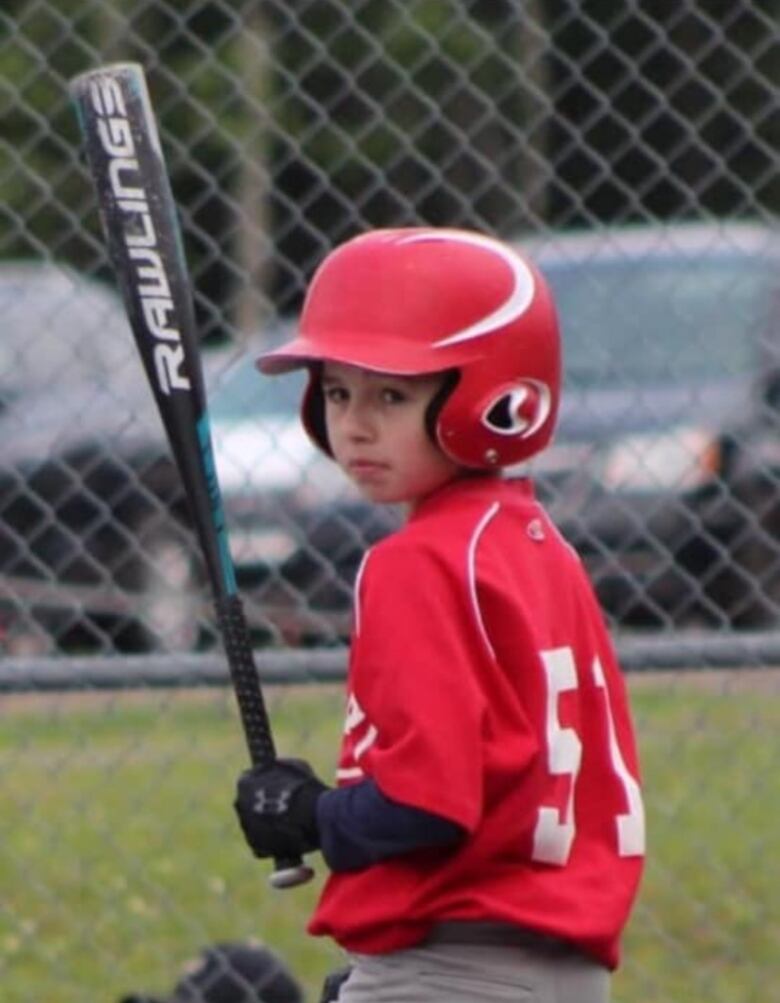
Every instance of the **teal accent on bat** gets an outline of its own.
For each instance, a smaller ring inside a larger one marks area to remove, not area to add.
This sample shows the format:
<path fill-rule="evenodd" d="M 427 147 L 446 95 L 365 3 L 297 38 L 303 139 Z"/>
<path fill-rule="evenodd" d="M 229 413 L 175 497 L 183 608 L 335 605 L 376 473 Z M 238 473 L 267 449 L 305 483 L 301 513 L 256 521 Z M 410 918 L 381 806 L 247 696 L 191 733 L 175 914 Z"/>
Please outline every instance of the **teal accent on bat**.
<path fill-rule="evenodd" d="M 228 594 L 232 595 L 237 592 L 237 586 L 234 567 L 230 552 L 223 504 L 217 476 L 210 427 L 210 419 L 206 410 L 198 420 L 196 428 L 199 445 L 206 477 L 212 517 L 217 536 L 223 580 Z"/>

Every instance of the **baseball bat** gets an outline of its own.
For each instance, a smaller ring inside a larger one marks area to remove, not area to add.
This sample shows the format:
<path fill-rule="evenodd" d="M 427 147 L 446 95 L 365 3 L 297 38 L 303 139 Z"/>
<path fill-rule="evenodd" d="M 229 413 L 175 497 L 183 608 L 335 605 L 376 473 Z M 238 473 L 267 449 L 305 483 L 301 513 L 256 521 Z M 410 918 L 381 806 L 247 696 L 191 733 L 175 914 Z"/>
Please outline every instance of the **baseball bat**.
<path fill-rule="evenodd" d="M 73 78 L 68 85 L 76 108 L 110 259 L 120 287 L 130 325 L 183 483 L 214 598 L 218 624 L 251 760 L 255 766 L 271 766 L 277 757 L 270 724 L 252 653 L 250 636 L 230 554 L 223 503 L 217 476 L 196 329 L 194 305 L 177 213 L 143 69 L 136 63 L 120 63 L 96 68 Z M 299 859 L 277 860 L 269 880 L 274 888 L 290 887 L 310 880 L 314 871 Z"/>

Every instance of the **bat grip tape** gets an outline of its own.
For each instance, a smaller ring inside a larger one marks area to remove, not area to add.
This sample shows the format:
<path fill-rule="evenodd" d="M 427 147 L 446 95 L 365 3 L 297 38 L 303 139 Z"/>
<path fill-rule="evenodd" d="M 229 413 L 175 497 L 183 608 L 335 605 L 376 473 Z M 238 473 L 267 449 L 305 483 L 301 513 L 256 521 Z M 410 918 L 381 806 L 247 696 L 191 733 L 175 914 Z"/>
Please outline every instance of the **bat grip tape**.
<path fill-rule="evenodd" d="M 218 624 L 226 654 L 233 686 L 236 696 L 252 764 L 261 767 L 272 765 L 277 758 L 268 716 L 254 660 L 249 632 L 240 595 L 234 594 L 218 598 L 215 602 Z"/>
<path fill-rule="evenodd" d="M 225 650 L 233 686 L 236 696 L 252 764 L 261 767 L 271 766 L 277 758 L 269 720 L 251 648 L 251 638 L 240 596 L 232 594 L 215 599 L 218 625 Z M 271 886 L 277 888 L 288 888 L 307 882 L 313 877 L 313 870 L 300 859 L 277 859 L 274 863 L 274 870 L 268 879 Z"/>

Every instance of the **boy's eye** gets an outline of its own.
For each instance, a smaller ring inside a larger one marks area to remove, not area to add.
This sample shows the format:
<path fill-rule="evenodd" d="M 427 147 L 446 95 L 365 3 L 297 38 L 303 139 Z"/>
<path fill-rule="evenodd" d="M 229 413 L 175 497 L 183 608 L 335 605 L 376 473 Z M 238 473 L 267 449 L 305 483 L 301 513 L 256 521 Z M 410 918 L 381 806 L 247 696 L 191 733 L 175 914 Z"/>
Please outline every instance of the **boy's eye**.
<path fill-rule="evenodd" d="M 402 391 L 391 387 L 385 387 L 382 391 L 382 398 L 385 403 L 389 403 L 391 404 L 403 402 L 406 398 Z"/>
<path fill-rule="evenodd" d="M 344 388 L 337 386 L 328 386 L 330 387 L 325 387 L 323 392 L 326 400 L 332 403 L 340 403 L 347 399 L 347 393 Z"/>

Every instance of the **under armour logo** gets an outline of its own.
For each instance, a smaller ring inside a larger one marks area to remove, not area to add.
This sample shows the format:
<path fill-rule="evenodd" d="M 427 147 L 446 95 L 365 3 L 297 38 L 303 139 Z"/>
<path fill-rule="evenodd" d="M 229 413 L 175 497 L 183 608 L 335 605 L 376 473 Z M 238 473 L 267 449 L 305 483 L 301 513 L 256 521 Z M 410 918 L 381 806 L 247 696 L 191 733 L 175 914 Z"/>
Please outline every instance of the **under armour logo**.
<path fill-rule="evenodd" d="M 253 809 L 255 813 L 262 815 L 283 815 L 288 811 L 291 795 L 290 789 L 286 789 L 276 793 L 261 789 L 255 792 L 255 799 Z"/>

